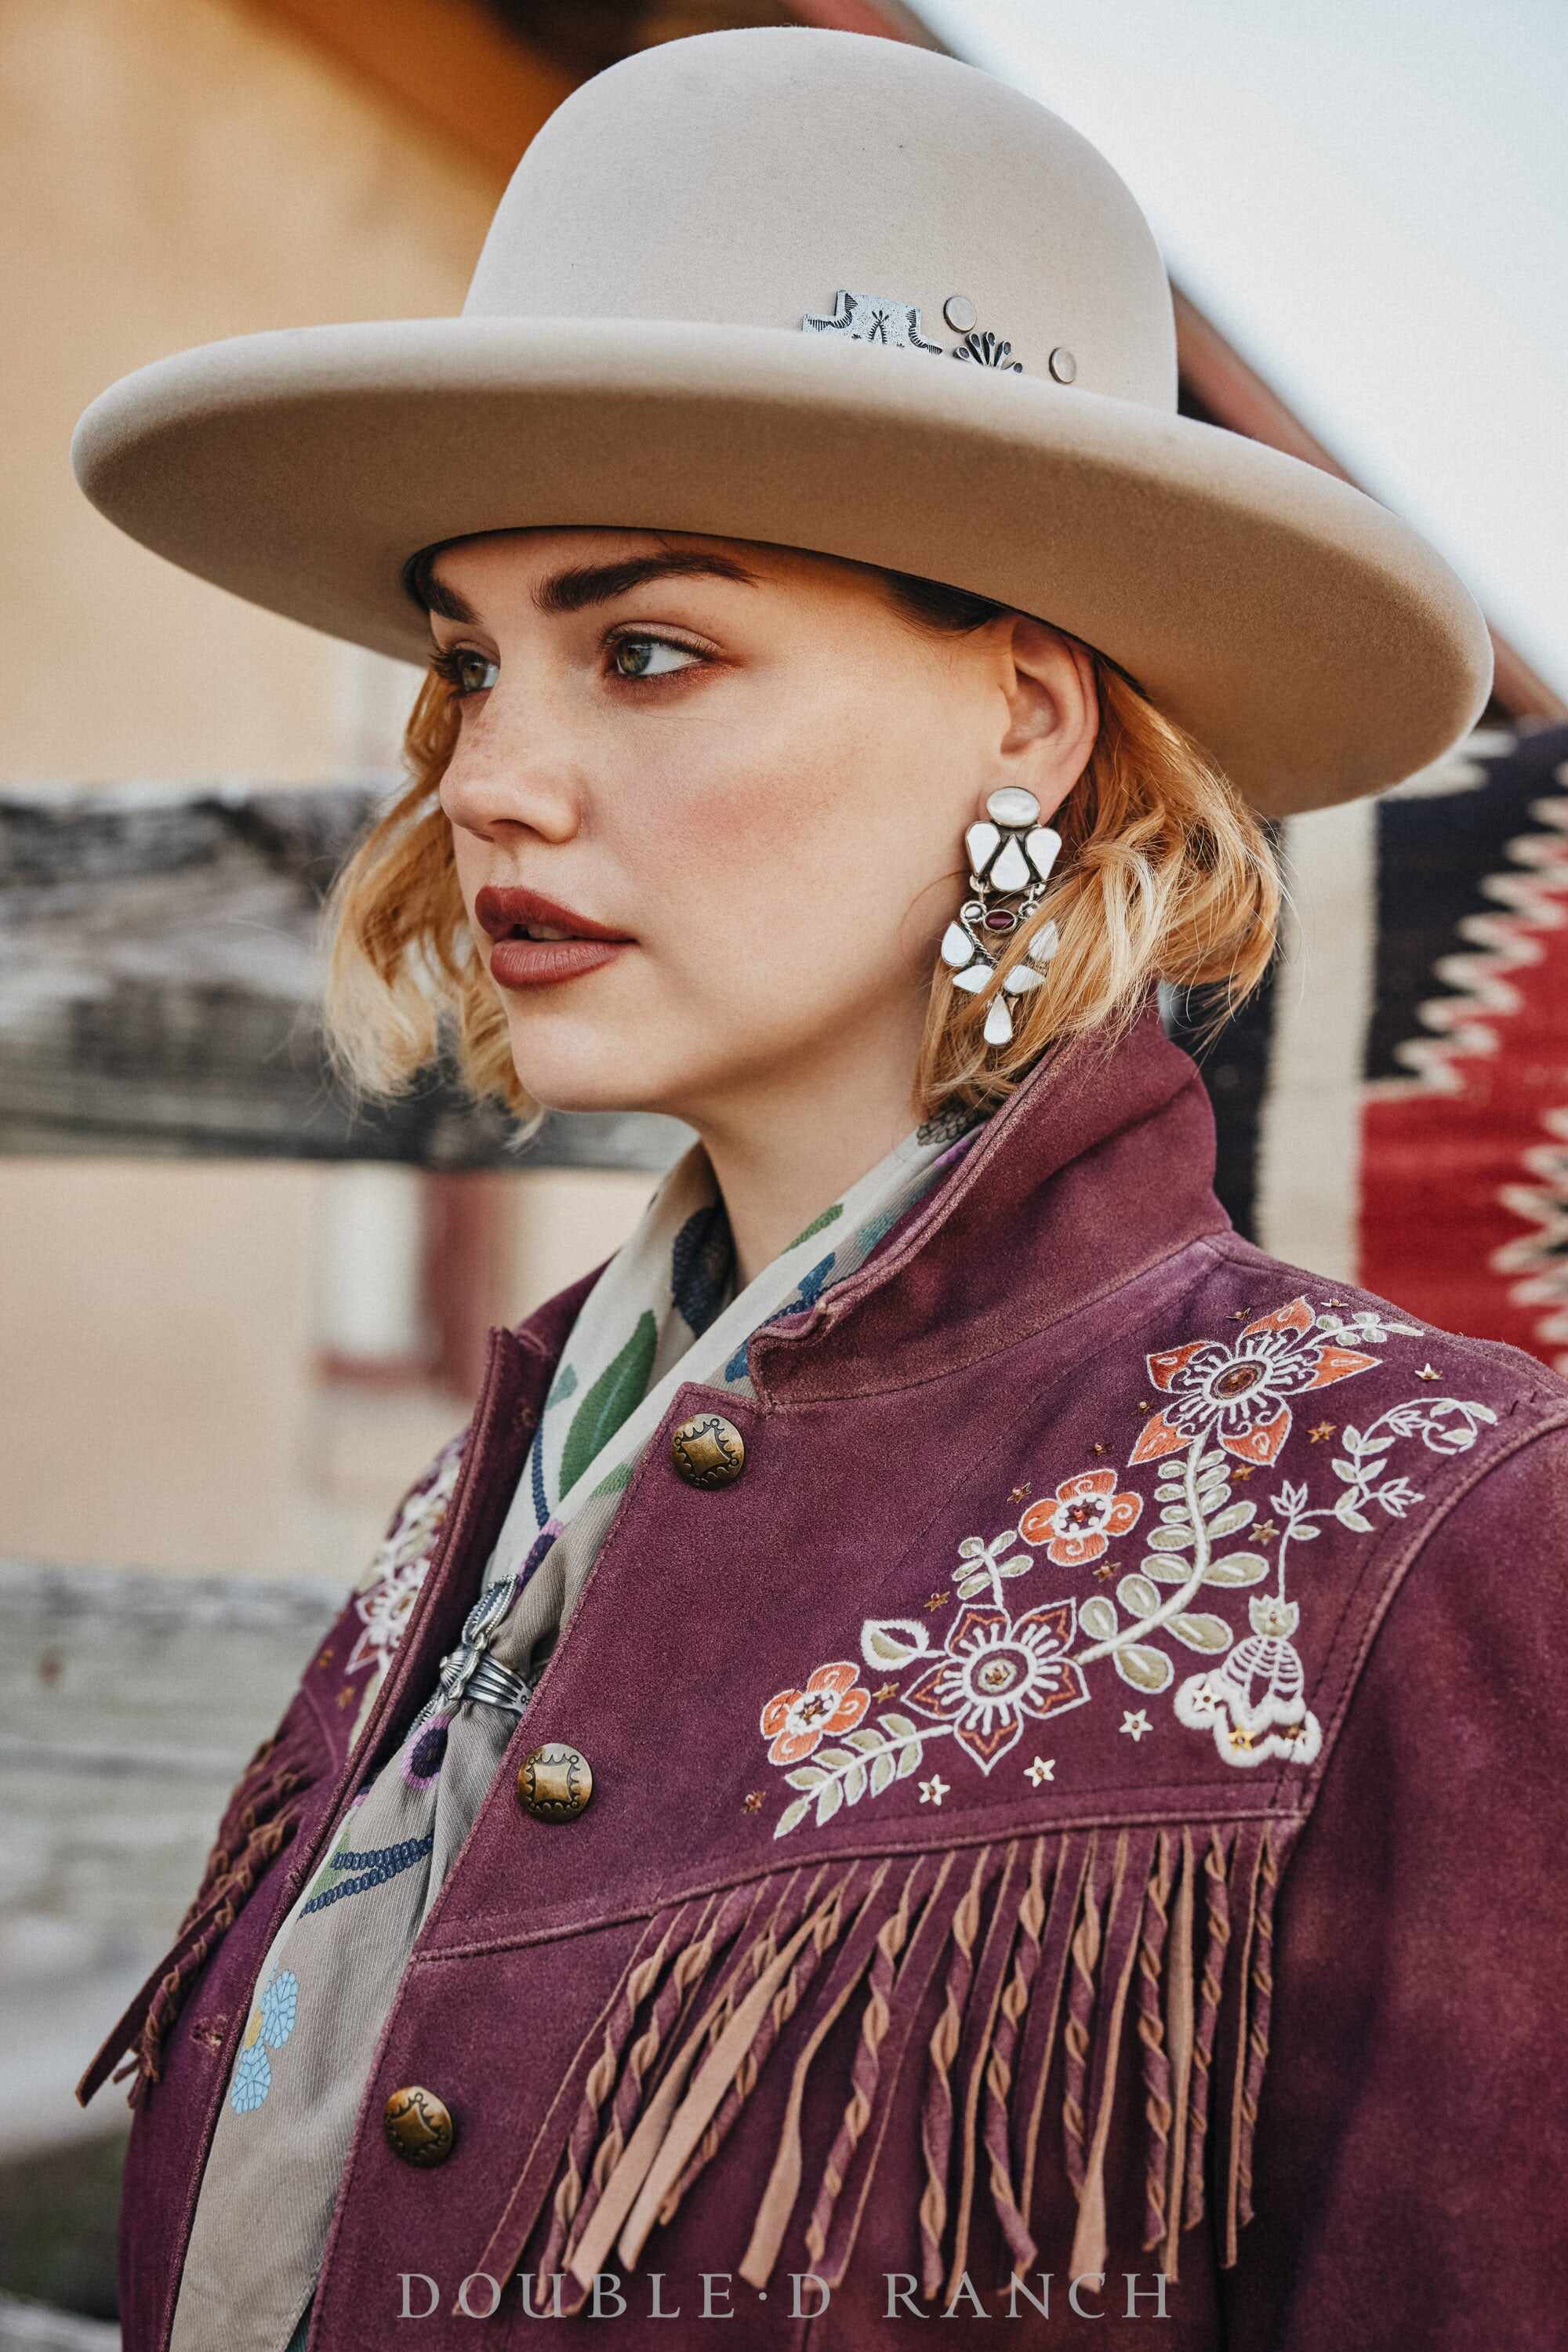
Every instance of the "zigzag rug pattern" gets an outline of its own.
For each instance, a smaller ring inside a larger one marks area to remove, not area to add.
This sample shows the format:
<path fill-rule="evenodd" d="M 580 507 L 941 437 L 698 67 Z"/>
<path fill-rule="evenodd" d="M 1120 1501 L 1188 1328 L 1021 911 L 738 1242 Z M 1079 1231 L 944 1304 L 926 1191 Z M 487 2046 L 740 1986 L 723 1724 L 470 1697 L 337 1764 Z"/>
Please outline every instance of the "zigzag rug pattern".
<path fill-rule="evenodd" d="M 1404 787 L 1380 803 L 1377 841 L 1379 931 L 1363 1105 L 1359 1279 L 1442 1325 L 1510 1341 L 1568 1370 L 1568 728 L 1552 727 L 1516 736 L 1481 736 L 1425 790 Z"/>
<path fill-rule="evenodd" d="M 1357 1164 L 1316 1170 L 1319 1183 L 1348 1189 L 1354 1202 L 1354 1265 L 1337 1269 L 1437 1325 L 1509 1341 L 1568 1371 L 1568 725 L 1477 732 L 1451 758 L 1379 798 L 1364 853 L 1376 866 L 1367 895 L 1376 912 L 1370 990 L 1342 1081 L 1354 1098 Z M 1200 1061 L 1216 1121 L 1218 1194 L 1239 1229 L 1278 1255 L 1315 1264 L 1306 1244 L 1259 1212 L 1259 1137 L 1272 1119 L 1310 1152 L 1316 1108 L 1279 1048 L 1277 1016 L 1282 990 L 1331 988 L 1338 975 L 1310 966 L 1283 972 L 1278 961 L 1268 981 Z M 1172 1034 L 1194 1050 L 1205 1004 L 1167 1006 Z"/>

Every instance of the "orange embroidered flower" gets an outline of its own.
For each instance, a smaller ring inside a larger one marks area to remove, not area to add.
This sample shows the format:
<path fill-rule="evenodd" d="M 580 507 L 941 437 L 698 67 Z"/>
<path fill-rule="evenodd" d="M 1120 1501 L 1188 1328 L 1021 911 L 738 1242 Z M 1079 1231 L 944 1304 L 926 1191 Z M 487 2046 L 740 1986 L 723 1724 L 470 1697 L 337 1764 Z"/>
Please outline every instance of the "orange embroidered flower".
<path fill-rule="evenodd" d="M 788 1689 L 776 1694 L 763 1709 L 760 1723 L 763 1735 L 770 1739 L 769 1760 L 775 1765 L 792 1766 L 809 1757 L 825 1737 L 838 1737 L 858 1726 L 869 1704 L 869 1693 L 858 1684 L 858 1669 L 852 1662 L 839 1661 L 819 1666 L 809 1677 L 805 1689 Z"/>
<path fill-rule="evenodd" d="M 1108 1468 L 1086 1472 L 1060 1482 L 1052 1496 L 1033 1504 L 1019 1519 L 1019 1534 L 1033 1546 L 1045 1546 L 1049 1559 L 1057 1565 L 1070 1566 L 1090 1562 L 1105 1553 L 1110 1538 L 1130 1531 L 1142 1513 L 1142 1498 L 1132 1491 L 1117 1492 L 1117 1473 Z"/>
<path fill-rule="evenodd" d="M 1147 1356 L 1148 1375 L 1168 1400 L 1145 1425 L 1129 1460 L 1132 1465 L 1153 1460 L 1211 1434 L 1225 1451 L 1249 1464 L 1267 1467 L 1279 1456 L 1294 1419 L 1290 1400 L 1376 1365 L 1378 1357 L 1340 1344 L 1341 1323 L 1335 1316 L 1316 1318 L 1303 1295 L 1247 1322 L 1235 1339 L 1190 1341 Z"/>

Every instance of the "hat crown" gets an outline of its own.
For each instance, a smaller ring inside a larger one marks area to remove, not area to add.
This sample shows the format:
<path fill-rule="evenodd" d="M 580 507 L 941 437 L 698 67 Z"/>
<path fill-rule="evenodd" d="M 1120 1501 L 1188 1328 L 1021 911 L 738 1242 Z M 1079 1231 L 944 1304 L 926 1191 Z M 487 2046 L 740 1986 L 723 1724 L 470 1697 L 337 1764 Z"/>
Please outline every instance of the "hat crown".
<path fill-rule="evenodd" d="M 880 342 L 904 364 L 961 355 L 994 373 L 1174 409 L 1175 345 L 1170 288 L 1153 234 L 1131 193 L 1098 150 L 1048 109 L 985 71 L 909 44 L 847 32 L 787 26 L 686 36 L 635 54 L 591 79 L 557 108 L 531 142 L 497 207 L 463 307 L 463 316 L 666 320 L 802 333 L 862 360 Z"/>

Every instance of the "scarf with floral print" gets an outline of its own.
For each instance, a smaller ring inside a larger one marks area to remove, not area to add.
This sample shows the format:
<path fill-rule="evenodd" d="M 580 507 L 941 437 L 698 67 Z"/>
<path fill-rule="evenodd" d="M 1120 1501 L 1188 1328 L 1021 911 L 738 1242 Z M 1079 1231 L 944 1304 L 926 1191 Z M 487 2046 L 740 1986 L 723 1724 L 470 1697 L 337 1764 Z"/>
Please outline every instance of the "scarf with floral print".
<path fill-rule="evenodd" d="M 510 1746 L 519 1715 L 462 1691 L 458 1648 L 395 1754 L 351 1801 L 327 1856 L 279 1927 L 267 1955 L 206 2162 L 179 2292 L 169 2352 L 293 2352 L 305 2342 L 313 2290 L 353 2132 L 381 2033 L 411 1950 Z M 696 1141 L 660 1181 L 637 1225 L 585 1297 L 562 1353 L 524 1472 L 463 1631 L 520 1684 L 523 1712 L 546 1655 L 588 1575 L 641 1453 L 680 1384 L 695 1381 L 749 1398 L 748 1339 L 761 1323 L 807 1310 L 825 1291 L 852 1273 L 900 1215 L 949 1171 L 978 1135 L 984 1111 L 956 1111 L 917 1127 L 807 1225 L 738 1296 L 730 1225 L 705 1146 Z M 462 1450 L 454 1440 L 411 1497 L 360 1613 L 381 1629 L 377 1672 L 355 1727 L 357 1739 L 429 1558 Z"/>

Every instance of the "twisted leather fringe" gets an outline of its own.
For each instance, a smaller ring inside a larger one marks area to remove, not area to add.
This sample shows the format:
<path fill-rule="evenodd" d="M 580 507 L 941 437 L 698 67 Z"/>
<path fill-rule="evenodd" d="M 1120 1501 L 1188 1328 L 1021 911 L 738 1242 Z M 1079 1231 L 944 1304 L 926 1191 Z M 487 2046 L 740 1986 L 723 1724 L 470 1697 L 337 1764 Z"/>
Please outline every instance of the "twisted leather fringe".
<path fill-rule="evenodd" d="M 316 1776 L 303 1751 L 295 1750 L 290 1722 L 286 1721 L 256 1749 L 230 1798 L 205 1865 L 201 1883 L 176 1931 L 174 1958 L 149 2005 L 131 2054 L 110 2079 L 118 2082 L 132 2074 L 127 2104 L 138 2106 L 150 2085 L 161 2079 L 163 2045 L 197 1977 L 279 1852 L 293 1837 L 308 1791 Z M 198 1923 L 201 1933 L 185 1941 Z"/>
<path fill-rule="evenodd" d="M 673 2221 L 692 2185 L 716 2159 L 763 2075 L 781 2085 L 780 2137 L 759 2199 L 752 2162 L 730 2182 L 739 2228 L 751 2227 L 736 2269 L 751 2285 L 765 2287 L 795 2227 L 811 2269 L 835 2287 L 848 2268 L 905 2065 L 918 2063 L 918 2177 L 908 2228 L 924 2299 L 952 2298 L 964 2272 L 976 2206 L 985 2198 L 1018 2275 L 1039 2257 L 1031 2215 L 1055 2082 L 1063 2170 L 1079 2209 L 1068 2263 L 1075 2273 L 1108 2267 L 1107 2158 L 1119 2105 L 1140 2139 L 1142 2241 L 1174 2279 L 1180 2234 L 1203 2220 L 1213 2175 L 1223 2264 L 1236 2263 L 1237 2231 L 1252 2216 L 1252 2154 L 1268 2045 L 1274 1900 L 1294 1821 L 1102 1827 L 1015 1839 L 965 1852 L 834 1862 L 680 1904 L 652 1919 L 568 2074 L 478 2267 L 503 2278 L 520 2267 L 567 2273 L 563 2313 L 580 2310 L 599 2269 L 635 2269 L 651 2231 Z M 805 2149 L 829 2150 L 812 2176 Z M 541 2228 L 541 2259 L 524 2260 Z"/>

